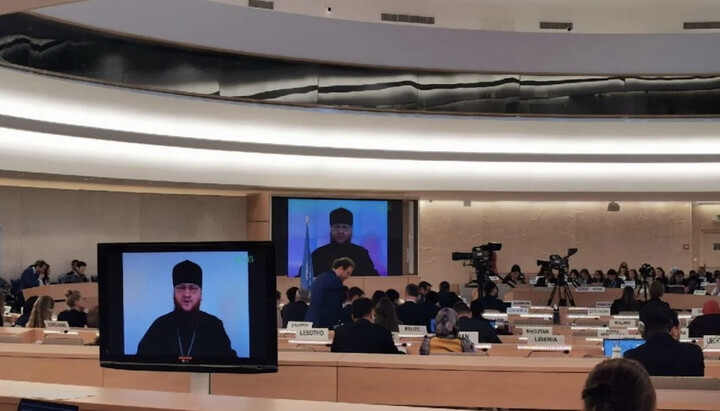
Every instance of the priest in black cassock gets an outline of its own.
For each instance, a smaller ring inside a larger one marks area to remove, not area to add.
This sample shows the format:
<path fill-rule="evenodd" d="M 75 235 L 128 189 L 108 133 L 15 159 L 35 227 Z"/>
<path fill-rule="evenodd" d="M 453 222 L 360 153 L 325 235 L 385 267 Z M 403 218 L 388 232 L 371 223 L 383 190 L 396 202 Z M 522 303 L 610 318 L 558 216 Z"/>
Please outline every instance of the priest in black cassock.
<path fill-rule="evenodd" d="M 214 316 L 200 310 L 200 305 L 202 298 L 202 270 L 199 265 L 186 259 L 173 267 L 174 300 L 175 310 L 156 319 L 147 331 L 138 345 L 137 355 L 175 356 L 184 358 L 201 357 L 236 357 L 236 353 L 231 347 L 231 343 L 221 320 Z"/>
<path fill-rule="evenodd" d="M 368 276 L 375 276 L 379 275 L 369 255 L 369 252 L 362 246 L 352 243 L 353 220 L 354 218 L 352 212 L 344 208 L 339 208 L 332 211 L 329 216 L 331 229 L 330 236 L 331 240 L 330 243 L 318 248 L 312 252 L 312 258 L 314 274 L 317 276 L 330 270 L 334 261 L 339 258 L 345 257 L 349 258 L 355 262 L 355 275 Z"/>

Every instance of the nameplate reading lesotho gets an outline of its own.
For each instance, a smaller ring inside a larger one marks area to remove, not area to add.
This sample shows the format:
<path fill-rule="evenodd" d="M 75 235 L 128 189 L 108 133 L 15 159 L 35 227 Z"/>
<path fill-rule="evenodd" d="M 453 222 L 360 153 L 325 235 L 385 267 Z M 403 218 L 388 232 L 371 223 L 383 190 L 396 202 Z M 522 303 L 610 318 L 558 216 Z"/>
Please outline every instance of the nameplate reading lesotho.
<path fill-rule="evenodd" d="M 525 307 L 511 307 L 509 308 L 508 308 L 506 313 L 509 315 L 516 315 L 525 314 L 529 313 L 529 308 Z"/>
<path fill-rule="evenodd" d="M 704 342 L 703 347 L 705 349 L 720 350 L 720 336 L 718 335 L 707 335 L 703 337 Z"/>
<path fill-rule="evenodd" d="M 296 335 L 296 339 L 302 341 L 329 341 L 329 329 L 325 328 L 313 328 L 309 329 L 298 329 Z"/>
<path fill-rule="evenodd" d="M 612 319 L 609 324 L 610 329 L 611 328 L 624 328 L 624 329 L 637 327 L 637 321 L 633 319 Z"/>
<path fill-rule="evenodd" d="M 593 316 L 610 316 L 611 314 L 611 309 L 609 308 L 588 308 L 588 315 Z"/>
<path fill-rule="evenodd" d="M 45 320 L 44 323 L 46 329 L 51 330 L 68 331 L 70 328 L 69 323 L 66 321 L 57 321 Z"/>
<path fill-rule="evenodd" d="M 532 306 L 532 302 L 529 300 L 515 300 L 511 302 L 511 306 L 512 308 L 521 307 L 529 308 Z"/>
<path fill-rule="evenodd" d="M 476 345 L 479 344 L 479 333 L 477 332 L 460 332 L 459 335 L 461 337 L 467 337 L 472 343 Z"/>
<path fill-rule="evenodd" d="M 629 330 L 626 328 L 613 328 L 609 329 L 599 329 L 598 332 L 598 337 L 604 338 L 605 337 L 612 337 L 621 336 L 625 337 L 630 335 Z"/>
<path fill-rule="evenodd" d="M 287 325 L 287 329 L 289 330 L 293 330 L 306 329 L 312 328 L 312 322 L 307 322 L 289 321 Z"/>
<path fill-rule="evenodd" d="M 552 335 L 553 331 L 553 327 L 524 327 L 522 328 L 523 332 L 522 335 L 528 336 L 537 335 Z"/>
<path fill-rule="evenodd" d="M 399 334 L 402 335 L 423 336 L 427 335 L 427 330 L 426 326 L 403 325 L 399 325 Z"/>
<path fill-rule="evenodd" d="M 561 335 L 536 335 L 528 337 L 528 345 L 565 345 L 565 336 Z"/>

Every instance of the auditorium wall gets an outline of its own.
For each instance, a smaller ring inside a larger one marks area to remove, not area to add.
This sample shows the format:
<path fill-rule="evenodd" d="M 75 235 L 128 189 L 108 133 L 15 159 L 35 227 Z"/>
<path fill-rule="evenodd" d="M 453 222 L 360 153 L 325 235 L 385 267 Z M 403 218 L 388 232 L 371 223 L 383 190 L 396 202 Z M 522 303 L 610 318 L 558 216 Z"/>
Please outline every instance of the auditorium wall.
<path fill-rule="evenodd" d="M 69 271 L 70 261 L 75 258 L 82 259 L 88 263 L 87 273 L 96 274 L 96 244 L 102 242 L 216 241 L 246 239 L 246 197 L 227 197 L 203 195 L 150 194 L 9 187 L 0 187 L 0 276 L 6 279 L 17 278 L 23 269 L 39 258 L 45 259 L 51 266 L 51 276 L 54 280 L 59 275 Z"/>
<path fill-rule="evenodd" d="M 693 205 L 689 202 L 637 203 L 622 202 L 620 212 L 607 212 L 607 202 L 472 202 L 468 208 L 460 201 L 419 201 L 419 271 L 422 277 L 435 285 L 444 278 L 455 284 L 467 282 L 473 271 L 459 262 L 452 262 L 450 256 L 453 251 L 470 251 L 472 247 L 492 241 L 503 243 L 503 248 L 498 254 L 498 270 L 503 273 L 508 272 L 512 264 L 519 264 L 524 272 L 536 273 L 536 259 L 546 259 L 551 254 L 564 255 L 569 247 L 577 247 L 579 251 L 571 259 L 571 266 L 575 268 L 602 269 L 617 268 L 621 261 L 627 261 L 632 267 L 647 262 L 668 269 L 674 265 L 688 270 L 691 265 L 691 250 L 684 249 L 685 244 L 691 245 L 693 237 Z"/>

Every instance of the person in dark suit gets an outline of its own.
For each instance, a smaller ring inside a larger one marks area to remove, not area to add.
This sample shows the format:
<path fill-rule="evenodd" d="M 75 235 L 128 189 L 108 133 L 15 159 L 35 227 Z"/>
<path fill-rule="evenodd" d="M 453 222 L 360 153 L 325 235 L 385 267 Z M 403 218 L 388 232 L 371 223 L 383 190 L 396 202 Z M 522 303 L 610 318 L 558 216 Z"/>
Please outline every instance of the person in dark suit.
<path fill-rule="evenodd" d="M 498 287 L 494 282 L 490 281 L 486 281 L 483 285 L 483 292 L 484 296 L 480 300 L 484 310 L 496 310 L 502 313 L 507 312 L 507 304 L 497 297 L 498 295 Z"/>
<path fill-rule="evenodd" d="M 310 292 L 306 289 L 295 289 L 291 296 L 291 290 L 297 287 L 293 287 L 287 291 L 288 298 L 292 297 L 292 301 L 284 306 L 281 312 L 283 322 L 282 327 L 287 329 L 288 322 L 295 321 L 304 321 L 308 309 L 308 305 L 310 301 Z"/>
<path fill-rule="evenodd" d="M 621 312 L 636 312 L 640 310 L 639 303 L 635 298 L 633 287 L 628 286 L 623 289 L 623 293 L 621 298 L 614 300 L 611 306 L 611 315 L 617 315 Z"/>
<path fill-rule="evenodd" d="M 407 325 L 426 325 L 426 319 L 422 312 L 422 311 L 417 302 L 419 298 L 419 286 L 411 283 L 406 286 L 405 291 L 405 298 L 404 296 L 405 303 L 397 307 L 396 312 L 398 317 L 402 324 Z"/>
<path fill-rule="evenodd" d="M 27 288 L 38 287 L 40 284 L 40 277 L 44 275 L 46 271 L 49 266 L 44 260 L 37 260 L 34 264 L 26 268 L 21 275 L 19 282 L 19 292 Z"/>
<path fill-rule="evenodd" d="M 454 304 L 452 308 L 457 312 L 459 318 L 458 323 L 460 331 L 473 332 L 478 332 L 480 343 L 501 343 L 501 341 L 497 336 L 497 335 L 488 321 L 483 320 L 473 319 L 470 308 L 463 302 L 461 301 Z"/>
<path fill-rule="evenodd" d="M 705 302 L 703 306 L 703 315 L 699 316 L 692 320 L 688 327 L 689 336 L 695 338 L 701 338 L 706 335 L 720 335 L 720 306 L 717 301 L 713 300 Z"/>
<path fill-rule="evenodd" d="M 552 270 L 545 265 L 540 268 L 535 287 L 547 287 L 556 284 L 557 280 Z"/>
<path fill-rule="evenodd" d="M 618 273 L 614 269 L 610 269 L 607 273 L 605 280 L 603 282 L 603 286 L 606 288 L 622 288 L 624 284 L 624 280 L 618 277 Z"/>
<path fill-rule="evenodd" d="M 422 281 L 418 284 L 419 290 L 419 296 L 418 303 L 420 303 L 424 301 L 426 296 L 428 292 L 432 291 L 432 284 L 426 281 Z"/>
<path fill-rule="evenodd" d="M 676 313 L 659 304 L 644 307 L 641 312 L 639 328 L 646 342 L 642 345 L 626 352 L 624 357 L 638 361 L 648 372 L 652 376 L 704 376 L 704 361 L 702 349 L 697 345 L 679 342 L 680 332 Z"/>
<path fill-rule="evenodd" d="M 440 291 L 438 292 L 439 304 L 440 308 L 450 308 L 459 301 L 461 301 L 457 294 L 451 291 L 450 290 L 450 284 L 446 281 L 442 281 L 439 286 Z"/>
<path fill-rule="evenodd" d="M 331 347 L 331 352 L 356 353 L 395 354 L 403 354 L 396 347 L 390 331 L 381 325 L 374 324 L 373 305 L 372 300 L 365 298 L 358 298 L 352 305 L 354 322 L 342 325 L 336 329 Z"/>
<path fill-rule="evenodd" d="M 431 320 L 435 319 L 440 309 L 438 305 L 439 299 L 438 293 L 434 291 L 429 291 L 425 296 L 425 300 L 417 305 L 422 313 L 424 321 L 421 325 L 425 325 L 430 331 L 432 327 L 431 324 Z"/>
<path fill-rule="evenodd" d="M 350 323 L 352 322 L 352 303 L 358 299 L 365 296 L 364 291 L 358 287 L 351 287 L 348 291 L 346 301 L 344 305 L 341 310 L 340 322 L 343 324 Z"/>
<path fill-rule="evenodd" d="M 314 279 L 312 286 L 311 294 L 312 302 L 307 311 L 305 320 L 313 323 L 313 327 L 318 328 L 327 328 L 331 329 L 339 323 L 342 305 L 346 298 L 343 288 L 343 282 L 351 276 L 355 267 L 355 263 L 350 258 L 342 257 L 334 261 L 332 265 L 332 270 L 324 273 Z"/>
<path fill-rule="evenodd" d="M 379 275 L 369 254 L 368 250 L 361 246 L 352 243 L 353 225 L 354 217 L 351 211 L 344 208 L 339 208 L 332 211 L 329 216 L 330 224 L 330 243 L 315 249 L 312 253 L 312 260 L 314 272 L 316 275 L 327 271 L 335 260 L 341 257 L 346 257 L 352 259 L 355 264 L 355 274 L 363 276 L 377 276 Z"/>
<path fill-rule="evenodd" d="M 655 280 L 650 285 L 648 289 L 650 295 L 650 299 L 641 305 L 641 313 L 646 307 L 659 306 L 669 309 L 672 307 L 666 302 L 661 300 L 661 298 L 664 294 L 665 290 L 665 286 L 659 281 Z"/>

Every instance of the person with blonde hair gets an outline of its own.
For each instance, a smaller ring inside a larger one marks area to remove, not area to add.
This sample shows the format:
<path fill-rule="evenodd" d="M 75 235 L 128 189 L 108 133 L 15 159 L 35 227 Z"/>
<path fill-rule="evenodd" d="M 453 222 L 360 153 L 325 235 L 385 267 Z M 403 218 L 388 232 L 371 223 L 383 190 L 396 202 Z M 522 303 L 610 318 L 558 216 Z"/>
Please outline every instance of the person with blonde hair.
<path fill-rule="evenodd" d="M 28 323 L 27 322 L 26 328 L 45 328 L 45 321 L 51 320 L 54 307 L 54 301 L 52 297 L 44 295 L 39 297 L 33 306 Z"/>
<path fill-rule="evenodd" d="M 87 324 L 87 315 L 85 312 L 85 304 L 84 299 L 79 291 L 69 289 L 66 293 L 66 304 L 70 307 L 66 310 L 58 314 L 57 319 L 59 321 L 67 321 L 70 327 L 79 328 L 84 328 Z"/>
<path fill-rule="evenodd" d="M 589 374 L 582 392 L 583 411 L 624 411 L 628 410 L 639 411 L 654 411 L 656 407 L 656 393 L 648 373 L 638 362 L 626 359 L 610 359 L 599 363 Z"/>
<path fill-rule="evenodd" d="M 452 308 L 443 308 L 438 313 L 436 317 L 435 336 L 429 338 L 425 337 L 420 348 L 420 354 L 425 355 L 439 353 L 466 352 L 475 352 L 475 345 L 466 337 L 459 337 L 458 315 Z"/>

